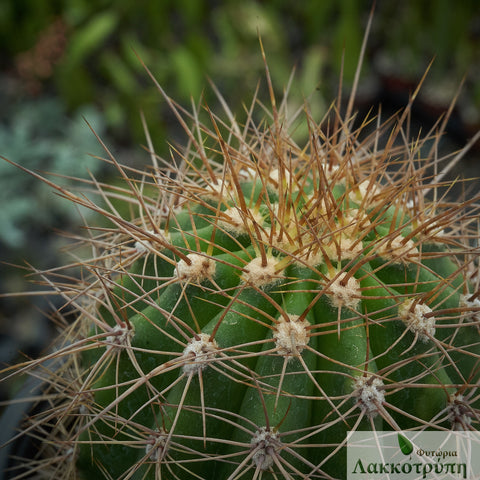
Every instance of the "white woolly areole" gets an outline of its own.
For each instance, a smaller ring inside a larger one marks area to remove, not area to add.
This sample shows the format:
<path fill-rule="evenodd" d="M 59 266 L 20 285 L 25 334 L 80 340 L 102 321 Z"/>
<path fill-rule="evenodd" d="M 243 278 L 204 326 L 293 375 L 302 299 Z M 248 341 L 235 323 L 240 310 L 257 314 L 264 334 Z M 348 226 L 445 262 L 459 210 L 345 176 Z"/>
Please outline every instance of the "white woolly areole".
<path fill-rule="evenodd" d="M 328 181 L 332 180 L 336 174 L 340 169 L 339 165 L 333 165 L 323 164 L 323 169 L 325 176 Z M 343 177 L 341 180 L 344 181 Z"/>
<path fill-rule="evenodd" d="M 347 233 L 341 231 L 333 234 L 333 240 L 329 244 L 324 246 L 324 250 L 327 256 L 331 259 L 340 261 L 343 260 L 350 260 L 357 257 L 363 252 L 363 244 L 355 238 L 350 237 Z"/>
<path fill-rule="evenodd" d="M 360 300 L 360 285 L 358 281 L 355 277 L 351 276 L 345 281 L 345 279 L 348 274 L 347 272 L 342 272 L 329 286 L 329 290 L 330 292 L 329 297 L 331 304 L 337 308 L 348 307 L 353 308 L 357 307 Z"/>
<path fill-rule="evenodd" d="M 257 257 L 250 261 L 243 269 L 242 279 L 246 283 L 258 287 L 268 285 L 278 281 L 279 278 L 276 270 L 278 262 L 276 258 L 267 256 L 266 259 L 267 261 L 265 266 L 262 265 L 262 257 Z"/>
<path fill-rule="evenodd" d="M 427 317 L 426 315 L 431 313 L 432 309 L 425 304 L 419 302 L 414 305 L 412 310 L 412 306 L 415 300 L 413 299 L 408 299 L 399 305 L 398 312 L 399 317 L 412 332 L 418 335 L 418 338 L 425 343 L 435 334 L 435 318 L 433 315 Z"/>
<path fill-rule="evenodd" d="M 277 184 L 279 183 L 281 178 L 283 179 L 284 183 L 284 184 L 289 185 L 292 177 L 291 173 L 287 170 L 285 168 L 281 174 L 280 169 L 274 169 L 270 171 L 269 175 L 269 179 Z"/>
<path fill-rule="evenodd" d="M 144 239 L 146 240 L 139 240 L 135 242 L 134 247 L 137 252 L 138 253 L 142 254 L 147 252 L 153 249 L 151 241 Z M 165 234 L 161 233 L 154 232 L 153 230 L 148 230 L 147 233 L 153 236 L 157 237 L 164 242 L 168 242 L 169 240 L 169 236 L 166 232 Z"/>
<path fill-rule="evenodd" d="M 406 241 L 402 235 L 399 235 L 378 246 L 378 254 L 393 261 L 393 263 L 400 263 L 406 255 L 410 256 L 418 256 L 419 252 L 413 241 L 411 239 Z"/>
<path fill-rule="evenodd" d="M 250 443 L 251 447 L 250 448 L 254 453 L 252 457 L 252 461 L 256 467 L 262 470 L 266 470 L 272 466 L 274 462 L 273 459 L 282 446 L 278 433 L 274 432 L 271 428 L 263 427 L 256 431 L 252 438 Z"/>
<path fill-rule="evenodd" d="M 212 197 L 216 199 L 221 198 L 227 191 L 229 187 L 228 182 L 224 182 L 217 179 L 215 183 L 210 183 L 207 185 L 206 192 L 207 196 Z"/>
<path fill-rule="evenodd" d="M 308 327 L 310 324 L 306 319 L 300 320 L 298 315 L 289 314 L 288 317 L 288 321 L 282 316 L 280 316 L 279 321 L 273 334 L 278 353 L 283 356 L 299 355 L 308 344 L 309 340 Z"/>
<path fill-rule="evenodd" d="M 453 430 L 458 431 L 468 430 L 468 427 L 471 426 L 473 413 L 467 402 L 462 394 L 457 393 L 449 396 L 447 410 L 449 419 L 452 425 Z"/>
<path fill-rule="evenodd" d="M 146 446 L 145 447 L 145 453 L 150 460 L 157 462 L 162 459 L 165 453 L 168 436 L 163 429 L 158 431 L 158 433 L 153 434 L 148 437 Z"/>
<path fill-rule="evenodd" d="M 431 240 L 432 237 L 438 237 L 442 238 L 447 236 L 447 233 L 444 228 L 441 224 L 439 226 L 438 222 L 434 222 L 425 227 L 425 229 L 418 234 L 423 236 L 428 239 Z"/>
<path fill-rule="evenodd" d="M 357 237 L 359 232 L 370 229 L 371 223 L 366 212 L 362 209 L 350 209 L 342 213 L 342 218 L 338 222 L 341 229 L 341 233 L 349 238 L 354 239 Z M 361 247 L 363 245 L 359 242 Z"/>
<path fill-rule="evenodd" d="M 244 179 L 248 180 L 256 178 L 257 172 L 254 168 L 250 167 L 244 167 L 239 170 L 239 176 L 240 176 Z M 249 152 L 247 148 L 244 154 L 249 155 Z"/>
<path fill-rule="evenodd" d="M 470 295 L 464 295 L 460 295 L 459 306 L 464 308 L 473 309 L 475 310 L 468 311 L 463 313 L 462 316 L 466 321 L 475 322 L 480 320 L 480 298 L 475 298 L 472 300 L 468 299 L 472 296 Z"/>
<path fill-rule="evenodd" d="M 195 338 L 191 339 L 189 343 L 183 352 L 183 358 L 185 362 L 183 366 L 183 371 L 187 374 L 194 374 L 206 368 L 209 362 L 215 357 L 218 350 L 218 343 L 214 340 L 210 340 L 210 335 L 208 334 L 202 333 L 198 335 L 198 339 Z"/>
<path fill-rule="evenodd" d="M 112 335 L 106 336 L 107 347 L 107 351 L 117 348 L 127 346 L 134 334 L 134 330 L 133 325 L 127 326 L 116 325 L 112 330 Z"/>
<path fill-rule="evenodd" d="M 148 252 L 152 247 L 150 242 L 146 240 L 141 240 L 143 241 L 136 241 L 134 245 L 134 247 L 137 252 L 137 253 L 142 254 Z"/>
<path fill-rule="evenodd" d="M 190 266 L 185 260 L 181 259 L 177 264 L 175 270 L 175 274 L 178 279 L 184 281 L 189 281 L 193 283 L 200 283 L 206 279 L 214 277 L 216 264 L 214 259 L 195 253 L 187 254 L 187 258 L 191 261 Z"/>
<path fill-rule="evenodd" d="M 238 235 L 248 233 L 253 230 L 253 222 L 254 222 L 262 226 L 263 222 L 263 217 L 257 212 L 250 210 L 248 215 L 243 212 L 240 209 L 233 207 L 227 209 L 224 213 L 228 216 L 228 219 L 220 220 L 219 224 L 228 231 Z"/>
<path fill-rule="evenodd" d="M 384 402 L 385 398 L 383 391 L 384 384 L 382 380 L 370 374 L 369 375 L 358 377 L 355 381 L 355 389 L 354 396 L 358 397 L 358 401 L 366 413 L 371 417 L 377 415 L 380 405 Z"/>
<path fill-rule="evenodd" d="M 349 193 L 349 198 L 353 201 L 357 203 L 362 203 L 363 199 L 368 196 L 368 205 L 373 206 L 380 201 L 378 200 L 373 202 L 373 198 L 382 190 L 378 186 L 373 184 L 369 180 L 365 180 L 357 185 Z"/>

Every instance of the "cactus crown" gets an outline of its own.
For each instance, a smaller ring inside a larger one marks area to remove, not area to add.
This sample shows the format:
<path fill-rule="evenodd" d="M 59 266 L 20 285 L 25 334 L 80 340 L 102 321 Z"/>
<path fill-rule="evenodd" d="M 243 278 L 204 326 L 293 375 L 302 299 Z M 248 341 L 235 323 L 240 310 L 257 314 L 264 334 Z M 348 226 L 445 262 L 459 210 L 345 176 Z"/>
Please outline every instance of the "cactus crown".
<path fill-rule="evenodd" d="M 344 118 L 334 105 L 322 121 L 316 123 L 306 108 L 288 117 L 285 101 L 277 108 L 267 71 L 272 107 L 268 112 L 255 98 L 242 125 L 225 106 L 226 121 L 206 108 L 208 122 L 200 122 L 198 109 L 185 112 L 157 86 L 189 135 L 185 151 L 172 150 L 171 160 L 158 159 L 152 150 L 153 169 L 142 173 L 118 164 L 105 145 L 107 161 L 116 167 L 124 184 L 111 186 L 91 181 L 100 198 L 98 202 L 48 183 L 73 201 L 102 214 L 112 223 L 108 228 L 90 229 L 86 242 L 94 255 L 80 262 L 84 276 L 72 282 L 56 270 L 42 274 L 75 315 L 65 328 L 56 352 L 19 368 L 36 374 L 48 359 L 58 359 L 55 368 L 47 365 L 46 386 L 41 398 L 49 405 L 31 418 L 23 433 L 43 440 L 38 459 L 30 461 L 32 471 L 45 477 L 122 479 L 343 478 L 345 432 L 358 429 L 477 429 L 480 339 L 478 333 L 478 199 L 456 202 L 446 199 L 450 183 L 441 183 L 446 170 L 464 154 L 439 158 L 438 147 L 445 121 L 423 139 L 406 140 L 410 108 L 386 122 L 371 117 L 355 128 L 350 105 Z M 299 146 L 291 134 L 293 122 L 301 117 L 308 125 L 309 139 Z M 258 105 L 266 116 L 262 122 L 254 122 Z M 381 133 L 388 131 L 386 143 L 380 148 Z M 377 122 L 372 134 L 364 134 L 366 127 Z"/>

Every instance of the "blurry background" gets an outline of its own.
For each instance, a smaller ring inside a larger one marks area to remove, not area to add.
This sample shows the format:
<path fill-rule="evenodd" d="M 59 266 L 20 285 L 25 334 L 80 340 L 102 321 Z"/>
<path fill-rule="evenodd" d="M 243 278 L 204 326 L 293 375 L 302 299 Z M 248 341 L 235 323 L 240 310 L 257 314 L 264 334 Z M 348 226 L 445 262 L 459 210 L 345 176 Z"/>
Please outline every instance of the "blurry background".
<path fill-rule="evenodd" d="M 131 0 L 1 0 L 0 5 L 0 154 L 29 168 L 69 176 L 105 175 L 102 164 L 87 154 L 102 155 L 102 151 L 84 119 L 90 123 L 120 161 L 139 166 L 150 161 L 140 145 L 146 144 L 139 113 L 144 112 L 157 153 L 168 156 L 168 142 L 179 138 L 176 123 L 138 60 L 142 59 L 171 97 L 188 108 L 191 96 L 197 103 L 202 94 L 207 102 L 216 104 L 208 84 L 210 77 L 235 111 L 242 111 L 242 101 L 248 105 L 259 79 L 264 77 L 258 37 L 261 36 L 277 91 L 280 95 L 294 66 L 297 74 L 290 98 L 299 105 L 307 95 L 318 119 L 337 95 L 342 54 L 345 50 L 343 86 L 347 92 L 351 85 L 371 2 L 358 0 L 255 1 L 251 0 L 160 0 L 144 2 Z M 378 1 L 361 82 L 357 108 L 365 110 L 380 104 L 386 112 L 402 107 L 434 57 L 434 61 L 415 111 L 416 118 L 428 128 L 448 106 L 464 76 L 465 84 L 449 128 L 448 146 L 453 150 L 465 143 L 480 127 L 480 10 L 478 0 L 403 1 Z M 59 249 L 65 242 L 54 230 L 77 231 L 82 221 L 73 207 L 52 193 L 52 189 L 3 161 L 0 165 L 0 261 L 0 293 L 10 293 L 36 288 L 25 283 L 23 270 L 10 266 L 30 264 L 42 270 L 60 264 Z M 18 350 L 33 356 L 46 346 L 52 332 L 44 314 L 51 306 L 41 298 L 0 298 L 0 363 L 12 361 Z M 469 176 L 479 162 L 477 148 L 461 167 Z"/>

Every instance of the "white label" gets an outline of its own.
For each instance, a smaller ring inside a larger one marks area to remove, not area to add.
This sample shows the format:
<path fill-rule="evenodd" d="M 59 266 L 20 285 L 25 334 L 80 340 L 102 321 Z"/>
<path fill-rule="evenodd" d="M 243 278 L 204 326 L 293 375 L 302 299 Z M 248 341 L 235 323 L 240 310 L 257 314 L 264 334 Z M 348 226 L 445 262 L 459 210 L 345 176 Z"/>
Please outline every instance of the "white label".
<path fill-rule="evenodd" d="M 384 431 L 370 432 L 355 431 L 348 434 L 347 441 L 347 480 L 427 480 L 480 479 L 480 432 L 460 432 L 440 431 L 418 432 L 388 432 Z"/>

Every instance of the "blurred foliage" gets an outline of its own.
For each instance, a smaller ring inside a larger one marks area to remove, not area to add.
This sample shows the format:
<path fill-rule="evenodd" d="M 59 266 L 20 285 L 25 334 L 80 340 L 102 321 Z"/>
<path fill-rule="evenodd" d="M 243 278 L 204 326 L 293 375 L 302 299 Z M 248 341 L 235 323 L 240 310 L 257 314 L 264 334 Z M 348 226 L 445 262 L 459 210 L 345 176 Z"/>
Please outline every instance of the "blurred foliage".
<path fill-rule="evenodd" d="M 98 110 L 92 107 L 86 107 L 78 110 L 72 119 L 68 117 L 62 104 L 55 98 L 42 98 L 32 102 L 15 104 L 9 112 L 3 112 L 9 123 L 0 124 L 0 144 L 2 148 L 2 155 L 25 167 L 42 174 L 49 172 L 66 177 L 58 179 L 63 185 L 67 185 L 70 177 L 86 178 L 88 171 L 97 173 L 102 163 L 86 154 L 101 154 L 100 146 L 82 117 L 87 117 L 100 135 L 104 130 L 104 123 Z M 59 200 L 53 193 L 51 187 L 5 162 L 0 161 L 0 203 L 6 207 L 0 210 L 0 242 L 11 248 L 20 249 L 28 244 L 31 248 L 35 243 L 27 235 L 38 235 L 42 225 L 56 226 L 65 229 L 74 208 L 71 202 Z"/>
<path fill-rule="evenodd" d="M 405 74 L 416 75 L 424 69 L 426 64 L 435 56 L 435 69 L 437 73 L 445 75 L 452 71 L 465 73 L 468 68 L 474 66 L 473 61 L 478 58 L 478 50 L 480 38 L 480 4 L 474 0 L 465 0 L 457 2 L 453 5 L 449 0 L 438 0 L 434 2 L 425 1 L 413 2 L 386 2 L 382 3 L 375 21 L 374 34 L 383 38 L 388 38 L 388 43 L 384 51 L 384 57 L 388 54 L 390 63 L 397 63 L 396 70 L 405 70 Z"/>
<path fill-rule="evenodd" d="M 153 139 L 164 139 L 170 118 L 158 94 L 146 75 L 137 56 L 141 58 L 172 97 L 184 104 L 208 91 L 207 76 L 215 80 L 235 111 L 240 110 L 242 100 L 248 103 L 263 69 L 258 37 L 262 37 L 273 78 L 280 90 L 286 85 L 293 66 L 298 66 L 297 90 L 291 94 L 298 105 L 321 84 L 323 95 L 333 93 L 345 48 L 344 77 L 347 85 L 352 79 L 371 2 L 366 0 L 305 0 L 301 2 L 237 0 L 161 0 L 141 3 L 131 0 L 2 0 L 0 7 L 0 39 L 3 67 L 12 67 L 31 89 L 35 80 L 58 94 L 70 110 L 93 101 L 101 110 L 109 129 L 120 139 L 140 143 L 144 138 L 138 111 L 144 111 Z M 474 20 L 478 18 L 478 1 L 472 0 L 456 1 L 454 9 L 448 0 L 433 1 L 378 2 L 371 45 L 378 50 L 385 66 L 399 74 L 412 75 L 418 79 L 435 54 L 440 76 L 459 71 L 458 82 L 469 66 L 478 64 L 478 38 L 474 34 Z M 319 112 L 323 107 L 322 94 L 317 94 Z M 205 93 L 207 102 L 213 101 L 210 93 Z M 51 44 L 58 46 L 53 54 Z M 157 148 L 166 148 L 161 141 Z"/>

